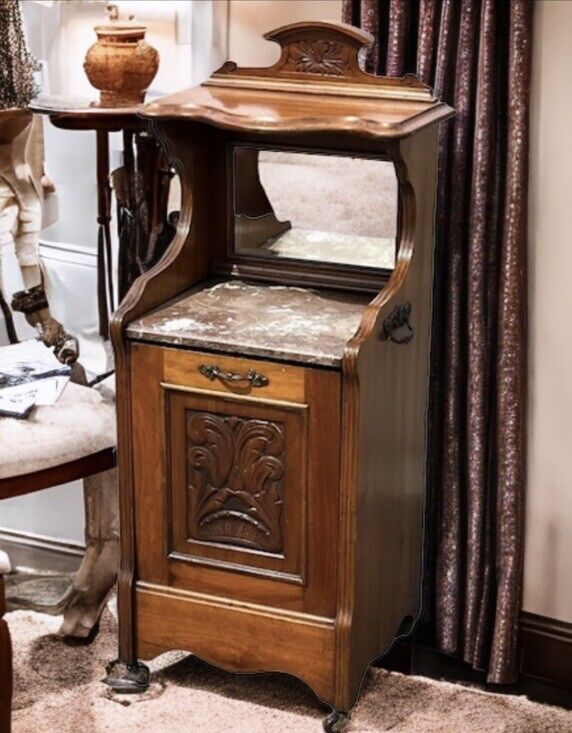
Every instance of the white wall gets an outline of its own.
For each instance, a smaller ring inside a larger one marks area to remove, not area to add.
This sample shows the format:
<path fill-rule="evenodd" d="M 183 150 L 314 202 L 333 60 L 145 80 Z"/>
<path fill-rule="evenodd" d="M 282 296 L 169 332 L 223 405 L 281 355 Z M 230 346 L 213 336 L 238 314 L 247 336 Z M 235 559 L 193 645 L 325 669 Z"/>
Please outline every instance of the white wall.
<path fill-rule="evenodd" d="M 529 427 L 528 486 L 526 517 L 524 609 L 572 622 L 572 347 L 569 336 L 571 327 L 572 307 L 572 144 L 570 136 L 572 105 L 566 82 L 572 75 L 572 2 L 545 0 L 534 4 L 533 75 L 531 106 L 529 231 L 529 303 L 530 325 L 529 354 Z"/>
<path fill-rule="evenodd" d="M 229 59 L 243 65 L 261 66 L 273 64 L 279 58 L 279 45 L 261 39 L 263 33 L 287 24 L 304 20 L 318 20 L 341 21 L 341 0 L 289 0 L 285 1 L 265 0 L 229 0 Z"/>

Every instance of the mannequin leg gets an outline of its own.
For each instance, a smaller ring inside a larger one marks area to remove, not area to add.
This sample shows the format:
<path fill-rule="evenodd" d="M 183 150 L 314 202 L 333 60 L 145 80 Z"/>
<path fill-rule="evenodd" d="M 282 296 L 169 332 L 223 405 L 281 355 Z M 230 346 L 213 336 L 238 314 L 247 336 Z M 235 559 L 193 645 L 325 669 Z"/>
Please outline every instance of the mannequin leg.
<path fill-rule="evenodd" d="M 4 179 L 0 175 L 0 308 L 4 320 L 9 343 L 16 343 L 18 339 L 12 313 L 7 301 L 8 295 L 6 277 L 6 262 L 2 260 L 7 254 L 7 250 L 13 248 L 13 232 L 17 221 L 18 207 L 13 192 Z"/>
<path fill-rule="evenodd" d="M 42 284 L 42 274 L 40 265 L 34 265 L 30 266 L 21 266 L 21 270 L 25 290 L 29 290 L 37 286 Z"/>

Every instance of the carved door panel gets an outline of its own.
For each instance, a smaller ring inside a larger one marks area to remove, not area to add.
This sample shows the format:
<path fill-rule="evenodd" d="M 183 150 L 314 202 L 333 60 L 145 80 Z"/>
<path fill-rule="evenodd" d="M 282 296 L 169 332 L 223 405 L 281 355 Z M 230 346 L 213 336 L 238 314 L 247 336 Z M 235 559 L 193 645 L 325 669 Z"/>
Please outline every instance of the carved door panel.
<path fill-rule="evenodd" d="M 299 584 L 305 583 L 307 542 L 306 531 L 307 491 L 306 462 L 307 440 L 307 406 L 302 404 L 266 403 L 256 399 L 220 397 L 170 388 L 166 390 L 168 490 L 170 509 L 170 557 L 187 562 L 277 578 Z"/>
<path fill-rule="evenodd" d="M 212 355 L 135 343 L 132 347 L 133 498 L 136 551 L 136 575 L 138 586 L 198 593 L 325 616 L 335 615 L 337 592 L 337 548 L 339 508 L 340 375 L 333 371 L 218 356 L 216 362 L 222 370 L 243 373 L 251 369 L 261 370 L 270 379 L 267 386 L 245 390 L 220 381 L 211 382 L 200 372 L 200 364 L 210 363 Z"/>

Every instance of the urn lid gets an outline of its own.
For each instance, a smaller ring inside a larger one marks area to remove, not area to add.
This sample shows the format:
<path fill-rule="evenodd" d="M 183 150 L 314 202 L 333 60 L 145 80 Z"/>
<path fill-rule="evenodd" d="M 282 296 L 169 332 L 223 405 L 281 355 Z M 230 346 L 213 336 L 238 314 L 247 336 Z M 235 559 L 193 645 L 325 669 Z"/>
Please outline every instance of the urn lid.
<path fill-rule="evenodd" d="M 127 39 L 138 40 L 143 39 L 148 26 L 138 23 L 124 21 L 120 22 L 112 22 L 95 26 L 94 29 L 99 39 L 112 37 L 119 38 L 123 40 L 129 40 Z"/>

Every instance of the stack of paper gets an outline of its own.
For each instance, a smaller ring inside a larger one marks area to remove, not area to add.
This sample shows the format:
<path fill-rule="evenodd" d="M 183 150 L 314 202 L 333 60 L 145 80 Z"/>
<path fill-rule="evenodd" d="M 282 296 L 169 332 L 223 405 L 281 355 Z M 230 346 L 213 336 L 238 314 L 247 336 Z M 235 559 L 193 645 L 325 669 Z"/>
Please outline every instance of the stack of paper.
<path fill-rule="evenodd" d="M 58 398 L 69 380 L 70 367 L 60 363 L 54 355 L 41 341 L 29 340 L 13 345 L 0 347 L 0 415 L 21 418 L 27 417 L 35 405 L 53 405 Z"/>

